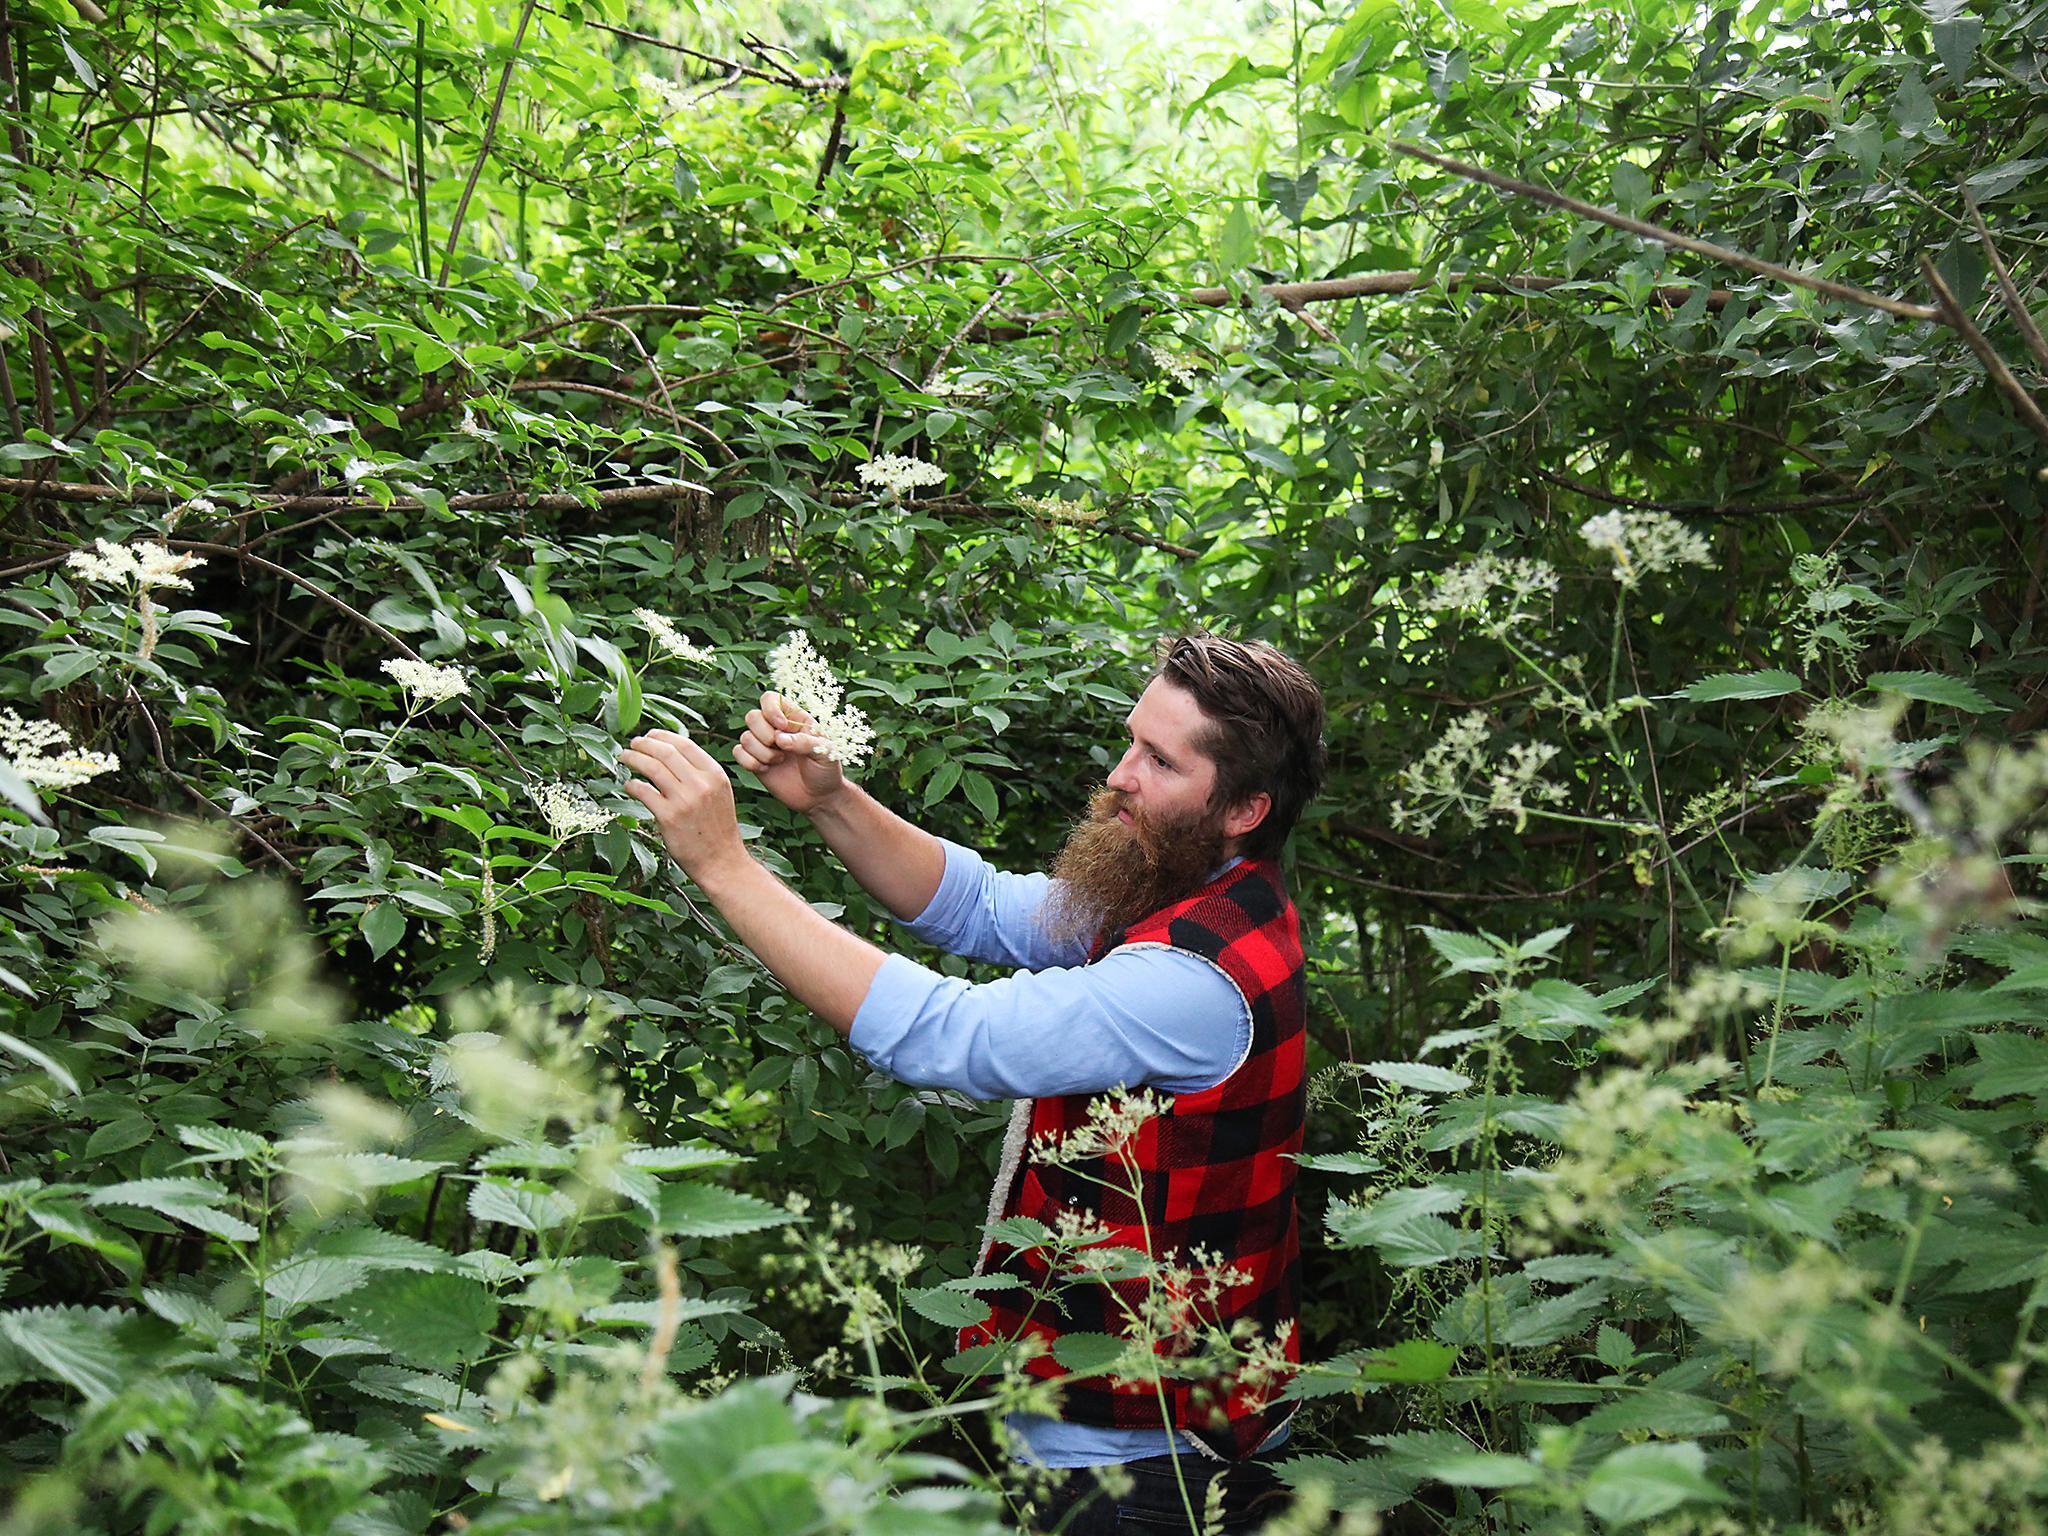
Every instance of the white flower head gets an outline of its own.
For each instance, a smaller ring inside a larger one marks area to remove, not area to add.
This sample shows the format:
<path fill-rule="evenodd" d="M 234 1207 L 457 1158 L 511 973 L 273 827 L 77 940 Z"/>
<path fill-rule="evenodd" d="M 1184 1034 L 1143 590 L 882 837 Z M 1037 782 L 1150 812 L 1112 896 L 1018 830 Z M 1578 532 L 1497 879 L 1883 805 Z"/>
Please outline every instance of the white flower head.
<path fill-rule="evenodd" d="M 811 733 L 819 739 L 818 754 L 849 768 L 865 760 L 872 746 L 875 732 L 860 709 L 843 704 L 843 686 L 803 632 L 793 629 L 768 655 L 771 684 L 778 693 L 812 718 Z"/>
<path fill-rule="evenodd" d="M 1146 344 L 1145 351 L 1156 366 L 1181 386 L 1192 388 L 1197 382 L 1198 376 L 1196 370 L 1184 355 L 1153 344 Z"/>
<path fill-rule="evenodd" d="M 1597 515 L 1581 525 L 1580 535 L 1596 549 L 1605 549 L 1612 555 L 1614 575 L 1624 588 L 1634 588 L 1643 575 L 1660 573 L 1685 565 L 1709 567 L 1715 564 L 1707 540 L 1664 512 L 1616 509 Z"/>
<path fill-rule="evenodd" d="M 162 544 L 143 540 L 129 547 L 98 537 L 95 551 L 77 550 L 67 555 L 66 566 L 89 581 L 145 590 L 175 586 L 189 590 L 193 584 L 182 573 L 205 563 L 202 556 L 173 552 Z"/>
<path fill-rule="evenodd" d="M 676 659 L 707 665 L 714 660 L 712 651 L 688 641 L 666 617 L 648 608 L 641 607 L 633 609 L 633 616 L 653 637 L 658 646 L 668 655 Z"/>
<path fill-rule="evenodd" d="M 603 831 L 610 826 L 616 814 L 600 805 L 581 787 L 565 781 L 553 780 L 534 786 L 531 793 L 557 841 L 566 841 L 575 836 Z"/>
<path fill-rule="evenodd" d="M 1504 634 L 1532 616 L 1539 605 L 1554 595 L 1558 587 L 1558 572 L 1545 561 L 1484 554 L 1444 572 L 1421 604 L 1428 610 L 1470 612 L 1482 615 L 1484 627 L 1492 634 Z"/>
<path fill-rule="evenodd" d="M 887 454 L 869 460 L 858 467 L 859 478 L 869 487 L 884 490 L 893 496 L 900 496 L 904 491 L 915 487 L 942 484 L 946 477 L 945 472 L 940 466 L 905 455 Z"/>
<path fill-rule="evenodd" d="M 1046 496 L 1020 495 L 1015 498 L 1019 506 L 1047 521 L 1085 526 L 1100 522 L 1106 513 L 1103 508 L 1088 505 L 1085 501 L 1050 495 Z"/>
<path fill-rule="evenodd" d="M 118 759 L 110 753 L 77 749 L 62 726 L 48 720 L 24 718 L 12 709 L 0 710 L 0 755 L 20 778 L 37 788 L 69 789 L 119 767 Z"/>
<path fill-rule="evenodd" d="M 469 694 L 467 678 L 460 668 L 407 659 L 390 659 L 382 662 L 382 670 L 394 678 L 408 695 L 415 709 Z"/>

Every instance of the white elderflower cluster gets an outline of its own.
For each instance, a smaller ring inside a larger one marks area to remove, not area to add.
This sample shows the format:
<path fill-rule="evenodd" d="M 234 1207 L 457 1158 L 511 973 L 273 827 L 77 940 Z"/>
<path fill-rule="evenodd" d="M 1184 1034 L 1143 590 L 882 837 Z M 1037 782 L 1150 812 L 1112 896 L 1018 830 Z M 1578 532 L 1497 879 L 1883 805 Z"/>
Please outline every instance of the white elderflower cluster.
<path fill-rule="evenodd" d="M 186 553 L 174 553 L 160 543 L 145 541 L 126 546 L 98 537 L 95 551 L 77 550 L 67 556 L 66 566 L 90 581 L 126 587 L 131 585 L 143 593 L 155 588 L 176 587 L 190 590 L 193 584 L 182 573 L 205 563 L 204 558 Z"/>
<path fill-rule="evenodd" d="M 1707 540 L 1664 512 L 1616 509 L 1599 515 L 1581 525 L 1580 534 L 1592 547 L 1609 551 L 1614 561 L 1614 575 L 1624 588 L 1634 588 L 1644 574 L 1656 574 L 1685 565 L 1711 567 L 1714 563 Z"/>
<path fill-rule="evenodd" d="M 916 487 L 941 484 L 947 476 L 940 466 L 905 455 L 885 454 L 871 459 L 859 466 L 857 473 L 864 484 L 871 488 L 885 491 L 892 496 L 900 496 L 905 491 Z"/>
<path fill-rule="evenodd" d="M 1546 561 L 1516 557 L 1503 558 L 1486 553 L 1443 572 L 1422 604 L 1428 610 L 1469 612 L 1481 615 L 1483 628 L 1495 635 L 1506 633 L 1535 615 L 1537 608 L 1556 594 L 1559 582 L 1557 570 Z"/>
<path fill-rule="evenodd" d="M 1145 350 L 1155 365 L 1181 386 L 1191 388 L 1197 383 L 1198 377 L 1197 371 L 1185 355 L 1151 344 L 1146 344 Z"/>
<path fill-rule="evenodd" d="M 535 785 L 530 792 L 558 843 L 580 835 L 601 832 L 610 826 L 616 814 L 602 807 L 581 787 L 566 781 L 552 780 Z"/>
<path fill-rule="evenodd" d="M 412 708 L 420 708 L 470 693 L 467 680 L 460 668 L 407 659 L 390 659 L 382 662 L 382 670 L 394 678 L 408 695 Z"/>
<path fill-rule="evenodd" d="M 1167 1107 L 1166 1100 L 1149 1088 L 1133 1092 L 1118 1090 L 1092 1098 L 1084 1123 L 1063 1135 L 1052 1131 L 1034 1139 L 1030 1154 L 1033 1161 L 1051 1164 L 1069 1164 L 1113 1156 L 1128 1162 L 1122 1151 L 1147 1123 L 1163 1114 Z"/>
<path fill-rule="evenodd" d="M 1019 506 L 1044 520 L 1083 526 L 1094 525 L 1106 515 L 1103 508 L 1089 506 L 1086 502 L 1054 496 L 1019 495 L 1015 499 Z"/>
<path fill-rule="evenodd" d="M 843 703 L 843 687 L 803 632 L 792 629 L 767 657 L 772 688 L 812 718 L 811 733 L 819 739 L 818 754 L 849 768 L 864 760 L 872 747 L 874 732 L 863 711 Z"/>
<path fill-rule="evenodd" d="M 46 720 L 25 718 L 12 709 L 0 710 L 0 755 L 21 779 L 38 788 L 56 790 L 69 789 L 120 766 L 114 754 L 78 749 L 61 726 Z"/>
<path fill-rule="evenodd" d="M 648 608 L 641 607 L 633 609 L 633 616 L 651 635 L 658 646 L 669 656 L 679 660 L 708 665 L 713 661 L 713 652 L 687 640 L 666 617 Z"/>
<path fill-rule="evenodd" d="M 1477 826 L 1489 815 L 1513 816 L 1517 832 L 1523 829 L 1533 805 L 1560 803 L 1567 798 L 1565 786 L 1543 778 L 1543 771 L 1560 750 L 1552 744 L 1515 743 L 1499 758 L 1492 757 L 1487 749 L 1491 732 L 1483 712 L 1473 709 L 1452 722 L 1441 737 L 1418 760 L 1402 769 L 1397 780 L 1403 795 L 1393 803 L 1391 817 L 1394 828 L 1426 834 L 1452 809 L 1461 810 L 1469 824 Z"/>

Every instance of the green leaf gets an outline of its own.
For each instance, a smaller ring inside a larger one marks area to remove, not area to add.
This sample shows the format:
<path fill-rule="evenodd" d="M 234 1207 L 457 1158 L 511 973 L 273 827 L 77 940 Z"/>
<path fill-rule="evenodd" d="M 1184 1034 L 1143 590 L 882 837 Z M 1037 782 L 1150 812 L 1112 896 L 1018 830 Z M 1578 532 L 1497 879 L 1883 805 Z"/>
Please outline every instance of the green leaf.
<path fill-rule="evenodd" d="M 401 905 L 394 900 L 384 899 L 365 909 L 361 917 L 360 926 L 374 957 L 380 958 L 391 950 L 403 936 L 408 921 Z"/>
<path fill-rule="evenodd" d="M 1125 1340 L 1107 1333 L 1065 1333 L 1054 1343 L 1053 1358 L 1064 1368 L 1078 1375 L 1096 1375 L 1107 1370 L 1122 1357 L 1129 1346 Z"/>
<path fill-rule="evenodd" d="M 1306 1170 L 1344 1174 L 1367 1174 L 1379 1171 L 1385 1166 L 1379 1161 L 1361 1153 L 1347 1152 L 1334 1154 L 1297 1154 L 1295 1159 L 1299 1168 Z"/>
<path fill-rule="evenodd" d="M 979 1297 L 940 1286 L 904 1291 L 904 1300 L 920 1315 L 936 1323 L 957 1328 L 983 1323 L 993 1314 L 991 1305 Z"/>
<path fill-rule="evenodd" d="M 387 1270 L 336 1300 L 332 1309 L 361 1333 L 383 1344 L 400 1363 L 439 1369 L 479 1358 L 491 1346 L 490 1331 L 497 1321 L 498 1307 L 482 1283 L 456 1274 Z"/>
<path fill-rule="evenodd" d="M 575 1213 L 574 1203 L 558 1192 L 539 1183 L 513 1184 L 499 1179 L 483 1179 L 474 1185 L 467 1202 L 467 1210 L 476 1220 L 497 1223 L 533 1232 L 548 1231 L 569 1220 Z"/>
<path fill-rule="evenodd" d="M 1460 1352 L 1455 1347 L 1430 1339 L 1415 1338 L 1402 1341 L 1386 1349 L 1369 1353 L 1361 1364 L 1361 1375 L 1368 1381 L 1415 1384 L 1444 1380 L 1450 1373 Z"/>
<path fill-rule="evenodd" d="M 1992 701 L 1968 682 L 1927 671 L 1878 672 L 1867 679 L 1865 686 L 1881 691 L 1895 693 L 1914 700 L 1956 708 L 1971 713 L 1987 713 L 1997 708 Z"/>
<path fill-rule="evenodd" d="M 1471 1078 L 1450 1069 L 1426 1064 L 1382 1061 L 1362 1064 L 1358 1070 L 1376 1078 L 1419 1092 L 1440 1093 L 1458 1092 L 1473 1085 Z"/>
<path fill-rule="evenodd" d="M 287 1311 L 316 1302 L 324 1302 L 345 1294 L 368 1280 L 373 1272 L 369 1264 L 353 1260 L 323 1257 L 300 1257 L 282 1265 L 265 1279 L 264 1289 Z"/>
<path fill-rule="evenodd" d="M 20 1057 L 49 1075 L 52 1080 L 67 1093 L 76 1096 L 81 1090 L 76 1078 L 58 1061 L 39 1048 L 7 1032 L 0 1032 L 0 1049 Z"/>
<path fill-rule="evenodd" d="M 734 1164 L 745 1161 L 740 1155 L 707 1143 L 689 1143 L 672 1146 L 654 1147 L 632 1147 L 625 1152 L 623 1161 L 629 1166 L 655 1173 L 672 1173 Z"/>
<path fill-rule="evenodd" d="M 787 1211 L 749 1194 L 712 1185 L 689 1183 L 666 1186 L 662 1189 L 660 1215 L 654 1226 L 658 1233 L 687 1237 L 726 1237 L 784 1224 L 796 1219 Z"/>
<path fill-rule="evenodd" d="M 41 1366 L 50 1376 L 80 1392 L 89 1401 L 104 1401 L 122 1388 L 134 1366 L 114 1332 L 125 1314 L 107 1308 L 41 1307 L 0 1312 L 0 1335 Z"/>
<path fill-rule="evenodd" d="M 1501 969 L 1505 962 L 1499 948 L 1487 938 L 1420 924 L 1422 932 L 1432 948 L 1446 963 L 1449 975 L 1464 972 L 1489 972 Z"/>
<path fill-rule="evenodd" d="M 1699 703 L 1774 698 L 1800 691 L 1802 684 L 1794 674 L 1780 669 L 1770 669 L 1752 673 L 1717 673 L 1700 679 L 1683 690 L 1684 698 Z"/>
<path fill-rule="evenodd" d="M 1673 1444 L 1643 1444 L 1627 1446 L 1603 1459 L 1587 1479 L 1581 1494 L 1586 1510 L 1610 1523 L 1652 1519 L 1690 1502 L 1724 1502 L 1726 1496 L 1704 1475 L 1705 1453 L 1698 1445 L 1685 1442 Z"/>
<path fill-rule="evenodd" d="M 1420 1465 L 1426 1476 L 1453 1486 L 1485 1488 L 1506 1488 L 1526 1486 L 1542 1479 L 1542 1469 L 1527 1459 L 1504 1454 L 1474 1450 L 1461 1453 L 1450 1453 L 1428 1459 Z"/>
<path fill-rule="evenodd" d="M 2014 1095 L 2048 1096 L 2048 1039 L 2015 1031 L 1977 1034 L 1972 1037 L 1979 1069 L 1969 1097 L 1974 1101 L 1988 1101 Z"/>

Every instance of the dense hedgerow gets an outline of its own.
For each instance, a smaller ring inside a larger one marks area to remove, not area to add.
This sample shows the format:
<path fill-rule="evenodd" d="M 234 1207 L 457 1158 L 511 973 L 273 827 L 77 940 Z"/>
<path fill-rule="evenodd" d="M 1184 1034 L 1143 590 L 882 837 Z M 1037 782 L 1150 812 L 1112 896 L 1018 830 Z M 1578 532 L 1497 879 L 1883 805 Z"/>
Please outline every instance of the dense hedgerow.
<path fill-rule="evenodd" d="M 626 7 L 10 0 L 0 238 L 0 1447 L 11 1530 L 959 1532 L 993 1529 L 1033 1491 L 1004 1461 L 1002 1410 L 1049 1404 L 1012 1360 L 952 1356 L 989 1283 L 969 1275 L 1003 1109 L 886 1081 L 783 995 L 695 899 L 618 783 L 616 748 L 647 722 L 722 742 L 764 687 L 806 687 L 865 784 L 943 833 L 1033 862 L 1086 801 L 1156 634 L 1201 622 L 1285 645 L 1327 688 L 1331 782 L 1287 860 L 1313 963 L 1306 1372 L 1282 1383 L 1272 1342 L 1204 1328 L 1214 1267 L 1108 1251 L 1088 1230 L 1006 1232 L 1128 1286 L 1135 1339 L 1070 1338 L 1077 1370 L 1242 1369 L 1295 1399 L 1292 1530 L 2031 1532 L 2048 1524 L 2040 1314 L 2048 1289 L 2048 1016 L 2040 443 L 1954 331 L 1710 265 L 1395 156 L 1397 136 L 1793 266 L 1921 300 L 1924 254 L 2036 395 L 2047 381 L 1991 260 L 2041 310 L 2043 21 L 2022 7 L 1217 6 L 1210 30 L 1119 44 L 1081 5 L 743 7 L 729 23 Z M 904 940 L 792 816 L 742 784 L 751 846 L 826 911 L 892 945 Z M 1355 278 L 1336 300 L 1261 284 Z M 1110 1140 L 1154 1105 L 1105 1103 Z"/>

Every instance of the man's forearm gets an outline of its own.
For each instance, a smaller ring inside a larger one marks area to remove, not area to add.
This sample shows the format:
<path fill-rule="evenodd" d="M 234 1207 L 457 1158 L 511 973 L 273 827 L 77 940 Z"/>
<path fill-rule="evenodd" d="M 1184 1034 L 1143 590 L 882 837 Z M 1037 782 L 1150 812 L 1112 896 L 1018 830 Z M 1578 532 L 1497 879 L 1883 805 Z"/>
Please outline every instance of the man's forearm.
<path fill-rule="evenodd" d="M 845 1036 L 885 957 L 883 951 L 820 915 L 751 856 L 743 856 L 697 876 L 699 886 L 732 927 L 740 939 L 797 998 Z"/>
<path fill-rule="evenodd" d="M 851 784 L 812 810 L 811 818 L 821 836 L 861 886 L 899 919 L 912 920 L 928 907 L 945 874 L 945 851 L 938 839 L 885 808 L 858 785 Z"/>

